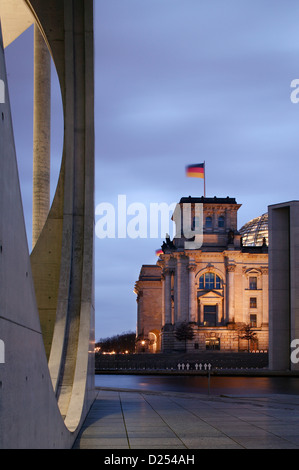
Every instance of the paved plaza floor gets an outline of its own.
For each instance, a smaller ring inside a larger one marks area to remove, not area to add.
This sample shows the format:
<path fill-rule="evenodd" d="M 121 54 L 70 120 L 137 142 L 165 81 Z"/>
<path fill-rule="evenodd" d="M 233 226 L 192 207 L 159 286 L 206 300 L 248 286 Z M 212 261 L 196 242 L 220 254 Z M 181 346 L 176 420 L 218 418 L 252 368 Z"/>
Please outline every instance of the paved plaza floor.
<path fill-rule="evenodd" d="M 235 396 L 212 396 L 167 392 L 155 392 L 97 389 L 97 396 L 74 445 L 73 449 L 299 449 L 299 396 L 289 395 Z"/>

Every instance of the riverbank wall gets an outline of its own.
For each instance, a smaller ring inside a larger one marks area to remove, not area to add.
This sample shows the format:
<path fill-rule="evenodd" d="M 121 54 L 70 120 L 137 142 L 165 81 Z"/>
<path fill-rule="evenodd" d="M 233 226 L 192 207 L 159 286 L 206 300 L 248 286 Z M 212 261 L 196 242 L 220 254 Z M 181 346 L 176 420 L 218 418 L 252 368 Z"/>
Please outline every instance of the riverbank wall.
<path fill-rule="evenodd" d="M 156 371 L 192 373 L 197 373 L 211 371 L 219 371 L 228 369 L 232 370 L 237 369 L 264 369 L 268 367 L 268 353 L 225 353 L 214 351 L 216 352 L 199 353 L 195 354 L 185 353 L 161 354 L 117 354 L 111 355 L 95 354 L 95 372 L 108 371 Z"/>

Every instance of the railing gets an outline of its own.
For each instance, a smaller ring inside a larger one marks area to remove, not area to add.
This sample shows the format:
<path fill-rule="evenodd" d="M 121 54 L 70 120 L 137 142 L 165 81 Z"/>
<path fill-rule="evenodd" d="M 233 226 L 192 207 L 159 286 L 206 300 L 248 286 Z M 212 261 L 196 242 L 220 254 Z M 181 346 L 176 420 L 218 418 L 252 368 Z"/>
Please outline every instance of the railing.
<path fill-rule="evenodd" d="M 229 370 L 244 369 L 242 370 L 261 369 L 267 367 L 268 363 L 268 353 L 253 353 L 215 354 L 204 355 L 196 360 L 196 358 L 179 358 L 148 354 L 142 355 L 130 355 L 130 357 L 122 355 L 117 356 L 96 355 L 95 368 L 96 372 L 105 371 L 155 371 L 182 372 L 203 373 L 213 369 L 214 371 L 219 370 Z"/>

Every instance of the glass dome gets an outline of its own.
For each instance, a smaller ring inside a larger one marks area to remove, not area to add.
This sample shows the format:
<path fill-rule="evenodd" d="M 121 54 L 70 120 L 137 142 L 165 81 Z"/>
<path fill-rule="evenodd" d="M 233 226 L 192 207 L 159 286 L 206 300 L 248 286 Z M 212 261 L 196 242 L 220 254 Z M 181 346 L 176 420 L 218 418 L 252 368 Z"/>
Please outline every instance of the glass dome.
<path fill-rule="evenodd" d="M 262 246 L 264 237 L 268 246 L 268 212 L 258 217 L 253 219 L 245 224 L 239 231 L 242 237 L 242 242 L 243 246 Z"/>

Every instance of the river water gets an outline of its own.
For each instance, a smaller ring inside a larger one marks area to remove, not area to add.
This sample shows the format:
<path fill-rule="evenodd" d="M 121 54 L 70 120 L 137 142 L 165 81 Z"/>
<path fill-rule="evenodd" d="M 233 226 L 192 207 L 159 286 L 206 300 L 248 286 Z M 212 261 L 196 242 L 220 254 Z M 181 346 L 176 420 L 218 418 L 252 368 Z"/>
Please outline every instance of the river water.
<path fill-rule="evenodd" d="M 299 377 L 240 377 L 210 376 L 210 382 L 206 376 L 162 376 L 144 375 L 121 375 L 99 374 L 95 376 L 95 387 L 107 387 L 117 389 L 122 388 L 132 390 L 147 391 L 195 393 L 222 395 L 228 394 L 233 395 L 241 395 L 245 396 L 250 395 L 281 394 L 286 394 L 299 395 Z"/>

